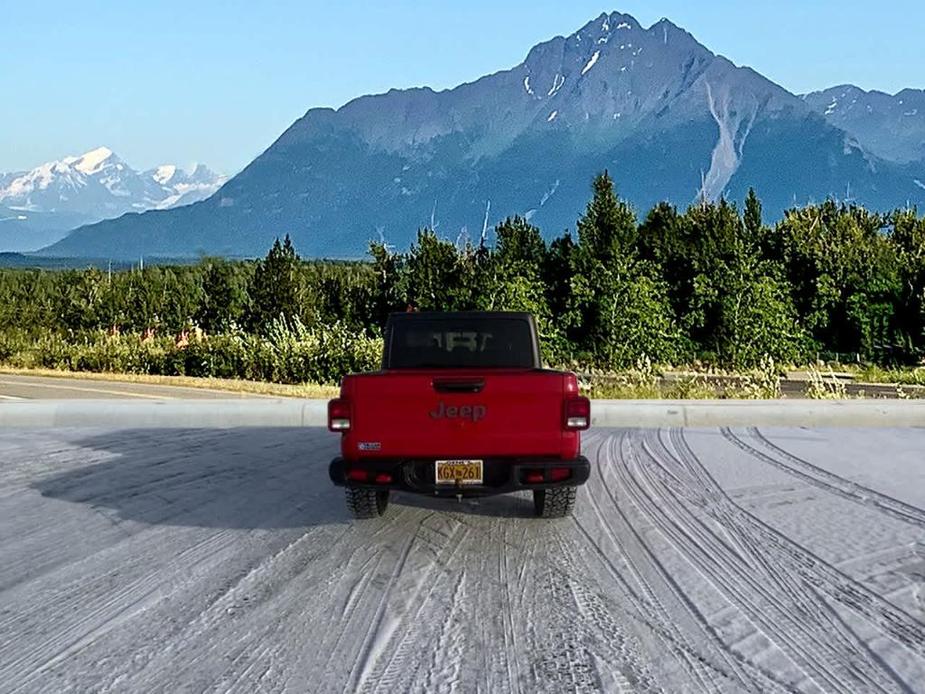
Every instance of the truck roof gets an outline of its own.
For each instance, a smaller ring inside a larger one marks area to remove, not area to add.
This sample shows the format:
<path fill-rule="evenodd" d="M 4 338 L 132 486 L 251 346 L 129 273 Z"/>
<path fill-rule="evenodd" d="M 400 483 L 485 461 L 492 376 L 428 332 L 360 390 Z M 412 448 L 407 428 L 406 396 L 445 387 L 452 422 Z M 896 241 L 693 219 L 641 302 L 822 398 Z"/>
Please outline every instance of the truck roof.
<path fill-rule="evenodd" d="M 533 321 L 533 315 L 528 312 L 490 311 L 410 311 L 406 312 L 395 312 L 390 314 L 389 320 L 411 320 L 427 318 L 432 319 L 446 319 L 450 320 L 457 319 L 486 318 L 507 318 Z"/>

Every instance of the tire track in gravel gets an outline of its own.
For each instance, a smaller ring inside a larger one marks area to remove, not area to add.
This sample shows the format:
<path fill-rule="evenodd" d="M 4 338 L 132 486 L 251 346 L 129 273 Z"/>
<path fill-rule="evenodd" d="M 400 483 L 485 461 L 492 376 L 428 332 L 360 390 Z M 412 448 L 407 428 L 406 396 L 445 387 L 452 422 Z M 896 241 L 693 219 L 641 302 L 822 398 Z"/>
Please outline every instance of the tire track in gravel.
<path fill-rule="evenodd" d="M 647 498 L 647 512 L 681 553 L 723 594 L 767 634 L 790 659 L 822 688 L 832 691 L 903 691 L 876 668 L 862 667 L 858 674 L 856 664 L 870 663 L 862 645 L 845 640 L 842 629 L 828 607 L 820 602 L 814 593 L 810 596 L 795 594 L 745 560 L 724 538 L 737 530 L 723 517 L 719 528 L 714 528 L 702 518 L 702 512 L 711 502 L 701 497 L 697 481 L 683 474 L 683 468 L 674 465 L 674 474 L 665 473 L 670 465 L 644 447 L 651 462 L 647 464 L 635 453 L 628 437 L 623 443 L 623 457 L 632 472 L 627 479 L 639 481 L 638 488 L 642 498 Z"/>
<path fill-rule="evenodd" d="M 102 576 L 95 576 L 89 581 L 78 574 L 69 584 L 48 586 L 47 598 L 34 601 L 29 609 L 13 613 L 0 624 L 0 629 L 28 633 L 31 624 L 54 622 L 55 628 L 41 641 L 25 652 L 11 641 L 0 646 L 0 681 L 7 683 L 20 682 L 19 686 L 25 686 L 49 668 L 84 646 L 119 623 L 125 621 L 159 599 L 163 582 L 160 572 L 183 569 L 188 575 L 195 575 L 199 567 L 232 547 L 238 538 L 235 533 L 226 530 L 212 533 L 185 547 L 164 567 L 143 571 L 135 578 L 115 588 L 110 585 L 116 575 L 127 569 L 113 569 Z M 117 554 L 123 547 L 121 542 L 110 546 L 77 565 L 98 563 L 102 554 Z M 5 653 L 7 648 L 21 651 L 19 658 L 8 658 Z M 54 618 L 43 617 L 53 606 L 56 613 Z M 119 565 L 119 560 L 114 558 L 113 563 Z"/>
<path fill-rule="evenodd" d="M 819 557 L 778 532 L 741 507 L 726 495 L 690 448 L 682 430 L 674 429 L 670 434 L 680 457 L 674 458 L 693 469 L 707 488 L 712 488 L 716 503 L 708 508 L 724 508 L 728 511 L 729 527 L 738 527 L 741 543 L 771 577 L 790 590 L 793 597 L 818 596 L 814 608 L 836 627 L 835 634 L 841 633 L 846 642 L 862 649 L 861 659 L 854 662 L 855 666 L 872 664 L 872 673 L 888 677 L 887 686 L 891 681 L 906 689 L 906 685 L 890 666 L 867 646 L 831 607 L 824 597 L 851 609 L 851 601 L 844 598 L 843 590 L 846 586 L 850 592 L 859 591 L 890 614 L 890 618 L 903 626 L 898 634 L 894 625 L 853 610 L 887 635 L 891 635 L 901 643 L 911 632 L 913 648 L 920 650 L 916 644 L 921 644 L 922 626 L 878 596 L 829 565 Z M 820 572 L 829 580 L 821 580 Z"/>
<path fill-rule="evenodd" d="M 749 434 L 767 449 L 768 453 L 755 448 L 729 428 L 721 428 L 721 433 L 725 439 L 738 448 L 760 461 L 770 465 L 802 480 L 813 486 L 869 508 L 873 508 L 889 516 L 918 527 L 925 529 L 925 510 L 916 507 L 848 479 L 839 476 L 813 464 L 793 454 L 772 442 L 755 427 L 748 429 Z"/>
<path fill-rule="evenodd" d="M 798 576 L 831 599 L 859 615 L 919 657 L 925 660 L 925 625 L 814 554 L 780 533 L 738 505 L 722 492 L 725 503 L 734 509 L 746 526 L 746 530 L 761 546 L 773 548 L 771 561 L 776 566 L 783 566 L 792 575 Z M 678 443 L 676 447 L 680 454 L 702 470 L 704 475 L 710 475 L 690 448 L 681 431 L 673 431 L 672 435 Z"/>
<path fill-rule="evenodd" d="M 609 600 L 583 567 L 584 562 L 573 553 L 573 540 L 562 537 L 558 525 L 549 524 L 542 533 L 528 532 L 521 543 L 502 536 L 495 550 L 503 552 L 514 562 L 527 570 L 519 576 L 519 590 L 514 594 L 514 606 L 522 632 L 520 643 L 533 662 L 531 667 L 523 672 L 523 692 L 551 692 L 572 691 L 552 686 L 543 673 L 555 673 L 554 680 L 563 679 L 589 687 L 583 691 L 600 691 L 594 660 L 601 660 L 617 672 L 616 680 L 625 683 L 626 692 L 654 692 L 663 690 L 658 687 L 635 636 L 626 630 L 625 622 L 615 618 L 614 613 L 624 616 L 628 614 L 617 599 Z M 494 540 L 489 531 L 461 516 L 460 521 L 469 527 L 480 554 L 486 552 Z M 564 654 L 562 644 L 568 642 L 575 647 Z M 638 620 L 638 616 L 632 613 L 630 622 Z M 470 619 L 479 619 L 481 615 L 470 615 Z"/>
<path fill-rule="evenodd" d="M 380 598 L 379 605 L 370 622 L 363 639 L 361 648 L 349 672 L 344 690 L 345 694 L 358 691 L 362 684 L 366 669 L 374 663 L 375 657 L 373 651 L 378 630 L 381 625 L 389 598 L 407 561 L 416 535 L 416 531 L 408 535 L 400 550 L 384 591 Z"/>
<path fill-rule="evenodd" d="M 610 455 L 599 461 L 600 481 L 609 503 L 607 514 L 596 508 L 601 524 L 608 527 L 615 544 L 624 554 L 627 562 L 643 590 L 643 605 L 650 620 L 656 614 L 658 626 L 667 647 L 671 648 L 703 691 L 722 691 L 731 686 L 736 691 L 764 692 L 781 689 L 781 684 L 730 651 L 676 582 L 624 510 L 617 498 L 619 490 L 623 490 L 640 513 L 646 516 L 646 499 L 638 494 L 637 480 L 628 479 L 629 471 L 613 454 L 609 441 L 607 448 Z M 615 520 L 619 527 L 613 526 Z"/>
<path fill-rule="evenodd" d="M 221 656 L 222 668 L 214 673 L 215 682 L 207 689 L 214 691 L 253 691 L 255 679 L 247 679 L 253 670 L 263 668 L 259 679 L 264 682 L 274 674 L 273 669 L 278 662 L 277 652 L 272 640 L 263 638 L 262 624 L 256 624 L 247 641 L 233 644 L 219 636 L 271 602 L 307 569 L 331 556 L 341 544 L 350 530 L 348 526 L 325 526 L 307 530 L 270 554 L 265 553 L 254 563 L 219 586 L 219 590 L 206 602 L 194 605 L 198 611 L 190 618 L 181 618 L 174 631 L 157 633 L 157 640 L 132 650 L 131 669 L 118 671 L 114 680 L 94 685 L 95 690 L 103 692 L 119 692 L 131 689 L 145 691 L 163 689 L 163 673 L 168 671 L 187 682 L 206 680 L 209 667 Z M 246 669 L 239 673 L 236 668 L 243 665 Z"/>
<path fill-rule="evenodd" d="M 600 526 L 604 530 L 623 559 L 637 588 L 634 592 L 640 612 L 656 627 L 656 633 L 671 655 L 700 688 L 706 691 L 718 691 L 720 686 L 711 673 L 704 671 L 702 665 L 704 657 L 698 653 L 684 628 L 678 622 L 678 604 L 672 605 L 677 609 L 674 614 L 665 606 L 664 599 L 666 586 L 660 581 L 663 577 L 655 560 L 645 547 L 639 534 L 615 499 L 604 478 L 608 460 L 605 455 L 603 460 L 599 448 L 597 458 L 597 474 L 588 488 L 587 497 Z M 598 486 L 604 490 L 611 513 L 609 517 L 603 510 L 600 502 L 596 499 L 595 490 Z M 653 586 L 652 579 L 657 580 L 658 592 Z M 673 604 L 675 596 L 668 596 L 668 600 Z M 609 567 L 614 568 L 612 562 L 608 561 Z"/>
<path fill-rule="evenodd" d="M 425 670 L 422 691 L 439 694 L 456 692 L 460 677 L 466 642 L 466 634 L 463 625 L 467 618 L 463 613 L 463 607 L 468 603 L 468 575 L 460 570 L 453 585 L 447 610 L 444 619 L 440 621 L 436 641 L 441 645 L 441 649 L 436 649 L 431 653 Z"/>
<path fill-rule="evenodd" d="M 467 613 L 470 624 L 474 627 L 467 635 L 471 646 L 480 645 L 474 659 L 471 655 L 459 667 L 463 682 L 479 679 L 479 686 L 499 694 L 509 694 L 521 688 L 523 669 L 520 662 L 529 652 L 528 648 L 521 651 L 514 649 L 514 644 L 520 641 L 516 628 L 515 615 L 519 618 L 523 616 L 523 606 L 512 603 L 507 571 L 507 554 L 503 551 L 506 527 L 514 523 L 523 522 L 511 516 L 508 509 L 515 507 L 512 503 L 506 508 L 499 508 L 498 517 L 486 519 L 487 525 L 483 530 L 484 542 L 473 543 L 466 560 L 468 570 L 479 576 L 479 583 L 472 583 L 473 593 Z"/>
<path fill-rule="evenodd" d="M 357 525 L 330 525 L 308 531 L 279 551 L 264 557 L 258 565 L 226 586 L 224 591 L 167 643 L 161 645 L 156 656 L 144 664 L 144 669 L 129 676 L 131 688 L 141 691 L 156 689 L 168 669 L 179 681 L 202 683 L 202 690 L 228 692 L 305 690 L 309 681 L 313 691 L 331 692 L 343 687 L 344 663 L 339 669 L 331 665 L 330 656 L 354 657 L 370 623 L 370 603 L 377 604 L 377 568 L 400 560 L 400 554 L 392 551 L 407 528 L 414 529 L 413 523 L 403 523 L 405 514 L 399 509 L 390 525 L 395 536 L 375 541 Z M 312 647 L 306 649 L 302 639 L 311 634 Z M 369 571 L 369 580 L 360 575 L 361 568 Z M 345 631 L 346 624 L 360 627 L 354 631 Z M 124 691 L 124 687 L 112 687 L 112 691 Z M 340 652 L 329 646 L 333 640 Z"/>
<path fill-rule="evenodd" d="M 410 609 L 402 610 L 388 631 L 385 642 L 376 649 L 364 647 L 363 664 L 355 687 L 351 689 L 348 681 L 349 690 L 365 694 L 375 694 L 379 692 L 410 691 L 424 664 L 419 656 L 429 648 L 442 653 L 446 644 L 432 638 L 446 618 L 452 607 L 451 603 L 441 602 L 439 590 L 445 583 L 453 580 L 448 569 L 466 542 L 469 529 L 450 518 L 430 514 L 421 521 L 396 575 L 396 583 L 413 555 L 421 555 L 422 559 L 414 563 L 414 576 L 412 587 L 404 593 L 404 602 Z M 371 645 L 383 637 L 381 633 L 383 621 L 381 614 L 376 622 Z M 449 532 L 444 531 L 440 526 L 449 526 Z M 389 599 L 383 596 L 382 605 Z"/>
<path fill-rule="evenodd" d="M 699 623 L 694 629 L 707 645 L 707 650 L 713 659 L 705 657 L 701 649 L 693 649 L 687 642 L 675 645 L 679 650 L 687 652 L 691 661 L 700 669 L 707 668 L 720 678 L 725 687 L 736 683 L 744 690 L 761 691 L 787 691 L 787 687 L 772 676 L 729 649 L 673 580 L 668 572 L 634 528 L 630 525 L 631 531 L 645 551 L 650 552 L 653 565 L 665 574 L 665 580 L 672 585 L 681 604 L 676 607 L 683 614 L 686 609 L 685 622 L 693 620 Z M 657 529 L 661 529 L 659 523 L 653 521 L 650 515 L 649 498 L 640 490 L 639 483 L 621 463 L 619 456 L 614 454 L 615 448 L 611 448 L 608 460 L 617 471 L 623 471 L 623 489 L 633 504 Z M 672 641 L 676 627 L 665 627 L 649 624 L 649 628 L 660 632 L 665 640 Z M 618 504 L 614 498 L 613 504 L 622 515 Z M 616 443 L 610 440 L 609 445 Z"/>
<path fill-rule="evenodd" d="M 503 546 L 504 521 L 491 521 L 489 527 L 476 529 L 457 513 L 434 514 L 418 534 L 426 540 L 432 530 L 438 534 L 427 543 L 435 561 L 422 573 L 419 566 L 415 572 L 418 590 L 405 591 L 407 610 L 401 610 L 398 625 L 361 682 L 358 691 L 367 694 L 398 691 L 454 691 L 465 681 L 470 688 L 476 679 L 492 692 L 511 692 L 520 690 L 521 682 L 517 660 L 522 654 L 511 649 L 516 635 L 507 629 L 514 610 L 505 600 L 504 569 L 505 554 L 494 550 Z M 504 649 L 485 644 L 506 644 Z"/>
<path fill-rule="evenodd" d="M 750 516 L 731 501 L 702 467 L 685 453 L 675 457 L 656 434 L 653 444 L 661 445 L 656 454 L 648 444 L 642 447 L 651 463 L 634 460 L 641 476 L 664 496 L 674 499 L 675 503 L 665 505 L 677 516 L 666 524 L 666 531 L 674 535 L 676 546 L 688 549 L 688 558 L 796 664 L 819 685 L 837 691 L 907 691 L 907 687 L 842 621 L 818 592 L 819 586 L 781 561 L 776 552 L 768 550 L 768 538 L 749 520 Z M 672 432 L 681 441 L 674 448 L 685 451 L 682 432 Z M 706 515 L 716 526 L 706 522 L 701 515 Z M 631 458 L 634 452 L 630 449 L 625 452 Z"/>
<path fill-rule="evenodd" d="M 18 552 L 8 559 L 2 568 L 9 578 L 0 589 L 0 595 L 27 583 L 31 585 L 61 569 L 70 570 L 81 563 L 90 564 L 101 555 L 114 552 L 120 544 L 140 541 L 139 533 L 169 534 L 166 525 L 193 525 L 183 520 L 193 511 L 195 516 L 206 519 L 211 508 L 218 508 L 223 516 L 229 516 L 228 497 L 239 500 L 235 508 L 244 519 L 253 502 L 244 492 L 252 486 L 252 481 L 239 470 L 235 476 L 217 467 L 204 474 L 192 474 L 185 469 L 187 461 L 195 459 L 188 449 L 196 449 L 196 442 L 181 436 L 173 445 L 184 445 L 185 456 L 153 461 L 143 472 L 147 484 L 127 482 L 113 486 L 110 460 L 66 472 L 57 480 L 52 476 L 20 488 L 18 493 L 29 494 L 38 489 L 42 495 L 62 503 L 86 505 L 112 525 L 118 534 L 106 541 L 95 542 L 88 551 L 53 543 L 60 530 L 52 522 L 24 529 L 19 534 Z M 261 471 L 264 480 L 272 479 L 292 468 L 292 461 L 271 461 Z M 129 500 L 132 507 L 139 508 L 147 499 L 152 504 L 139 519 L 120 510 L 125 500 Z M 221 482 L 224 494 L 217 499 L 212 489 Z M 37 610 L 47 608 L 43 601 L 33 601 Z M 198 489 L 191 484 L 198 481 L 204 483 Z M 44 540 L 39 545 L 31 536 Z M 29 569 L 17 573 L 20 565 Z M 162 468 L 170 474 L 157 474 Z M 164 498 L 167 491 L 173 499 Z"/>
<path fill-rule="evenodd" d="M 512 591 L 512 581 L 513 577 L 509 572 L 508 557 L 505 552 L 499 551 L 497 556 L 498 562 L 498 573 L 501 592 L 501 603 L 502 631 L 505 653 L 509 654 L 505 661 L 508 683 L 511 694 L 520 694 L 523 677 L 519 665 L 519 656 L 523 651 L 518 645 L 518 637 L 514 622 L 515 607 Z M 506 527 L 502 525 L 499 529 L 501 536 L 501 544 L 503 545 Z"/>
<path fill-rule="evenodd" d="M 247 585 L 239 587 L 232 606 L 245 606 L 255 615 L 241 615 L 249 624 L 231 666 L 254 659 L 254 651 L 269 643 L 264 661 L 279 664 L 285 675 L 279 675 L 265 691 L 304 691 L 333 692 L 342 690 L 345 682 L 362 661 L 377 622 L 375 617 L 395 592 L 391 577 L 401 574 L 411 554 L 409 545 L 417 535 L 424 517 L 399 507 L 374 531 L 369 533 L 363 524 L 350 524 L 339 541 L 319 549 L 313 546 L 295 547 L 264 567 Z M 225 690 L 246 693 L 262 689 L 262 681 L 248 680 L 246 671 L 233 678 L 233 685 Z M 292 634 L 311 635 L 311 648 L 306 649 Z M 230 656 L 227 646 L 212 655 L 226 658 Z M 223 609 L 213 611 L 213 622 L 220 621 Z M 312 597 L 307 602 L 301 598 L 305 592 Z"/>
<path fill-rule="evenodd" d="M 66 568 L 70 573 L 85 565 L 89 567 L 104 561 L 103 557 L 115 554 L 129 548 L 131 543 L 156 542 L 158 537 L 170 538 L 177 530 L 166 524 L 188 512 L 187 506 L 194 506 L 199 512 L 206 513 L 210 507 L 219 507 L 226 513 L 230 511 L 226 498 L 216 498 L 208 488 L 202 488 L 186 504 L 174 503 L 162 503 L 163 511 L 133 532 L 127 532 L 114 537 L 114 541 L 96 549 L 90 554 L 81 555 L 79 560 L 67 562 L 61 567 L 46 568 L 43 574 L 4 588 L 0 594 L 10 599 L 18 592 L 27 588 L 32 592 L 38 590 L 51 596 L 57 596 L 70 586 L 52 580 L 55 568 Z M 218 530 L 198 539 L 192 544 L 181 547 L 176 555 L 170 559 L 170 566 L 176 566 L 180 560 L 198 561 L 197 555 L 201 550 L 210 548 L 214 550 L 203 558 L 227 548 L 239 534 L 228 528 Z M 31 606 L 27 609 L 15 612 L 0 621 L 0 629 L 10 629 L 14 627 L 14 620 L 19 622 L 46 611 L 53 600 L 30 600 Z M 234 509 L 243 515 L 252 507 L 252 501 L 237 492 L 251 487 L 248 479 L 242 479 L 235 486 L 226 488 L 237 501 Z M 75 590 L 74 600 L 86 608 L 88 600 L 94 599 L 85 586 L 82 591 Z M 274 517 L 289 515 L 304 508 L 306 502 L 300 501 L 297 505 L 274 511 Z M 91 494 L 80 501 L 98 505 L 103 497 Z M 138 579 L 142 581 L 157 582 L 156 573 Z M 143 584 L 137 583 L 126 588 L 137 591 L 145 588 Z M 185 478 L 182 483 L 173 488 L 186 488 L 191 478 Z M 282 468 L 285 462 L 270 467 L 266 474 L 272 475 L 275 466 Z M 0 663 L 4 658 L 3 645 L 0 643 Z M 194 480 L 211 479 L 207 476 L 196 475 Z M 141 496 L 141 491 L 133 490 L 132 495 L 136 497 Z"/>
<path fill-rule="evenodd" d="M 538 632 L 543 626 L 542 622 L 538 622 L 536 611 L 536 597 L 541 589 L 538 585 L 537 575 L 543 565 L 540 556 L 540 538 L 527 533 L 525 528 L 518 541 L 502 538 L 501 554 L 520 564 L 516 594 L 508 591 L 512 598 L 512 609 L 517 610 L 522 633 L 522 643 L 525 654 L 529 654 L 530 663 L 521 673 L 524 690 L 529 693 L 538 690 L 534 663 L 536 650 L 541 638 Z"/>
<path fill-rule="evenodd" d="M 40 603 L 46 608 L 53 605 L 58 616 L 51 621 L 55 626 L 48 636 L 35 646 L 27 650 L 18 658 L 0 660 L 0 680 L 8 686 L 17 683 L 13 691 L 30 686 L 50 668 L 68 658 L 122 624 L 126 623 L 165 598 L 163 573 L 183 575 L 186 582 L 194 581 L 210 572 L 219 559 L 239 547 L 241 542 L 240 534 L 229 531 L 222 531 L 207 536 L 195 543 L 182 549 L 168 565 L 141 573 L 138 577 L 113 590 L 109 585 L 112 579 L 109 575 L 97 577 L 90 592 L 90 586 L 81 579 L 73 586 L 67 587 L 65 604 L 60 598 Z M 111 571 L 115 577 L 125 567 Z M 73 610 L 66 609 L 68 602 L 73 604 Z M 121 561 L 115 558 L 114 562 L 117 566 Z M 135 662 L 142 659 L 139 652 Z"/>
<path fill-rule="evenodd" d="M 538 691 L 557 692 L 594 692 L 598 683 L 595 664 L 590 654 L 590 645 L 583 636 L 586 621 L 592 621 L 580 610 L 573 581 L 569 579 L 563 580 L 556 570 L 548 569 L 542 572 L 538 595 L 543 598 L 540 602 L 547 610 L 552 607 L 540 632 L 537 646 L 534 651 L 538 657 L 534 663 L 534 677 Z M 570 619 L 562 619 L 563 613 L 572 615 Z M 562 543 L 558 542 L 558 552 L 562 552 Z"/>
<path fill-rule="evenodd" d="M 572 601 L 587 628 L 581 630 L 587 633 L 584 640 L 599 647 L 588 652 L 589 662 L 596 676 L 595 684 L 600 688 L 608 681 L 614 684 L 619 692 L 639 692 L 661 691 L 656 685 L 656 679 L 641 654 L 642 649 L 625 627 L 614 616 L 613 602 L 604 599 L 597 586 L 570 577 L 566 582 L 570 592 Z M 563 565 L 573 568 L 581 565 L 581 561 L 573 551 L 570 544 L 560 537 L 557 541 L 559 552 L 563 560 L 562 565 L 552 567 L 557 571 L 563 571 Z M 560 612 L 563 617 L 568 618 L 569 608 Z M 563 583 L 560 577 L 556 579 L 556 585 Z"/>

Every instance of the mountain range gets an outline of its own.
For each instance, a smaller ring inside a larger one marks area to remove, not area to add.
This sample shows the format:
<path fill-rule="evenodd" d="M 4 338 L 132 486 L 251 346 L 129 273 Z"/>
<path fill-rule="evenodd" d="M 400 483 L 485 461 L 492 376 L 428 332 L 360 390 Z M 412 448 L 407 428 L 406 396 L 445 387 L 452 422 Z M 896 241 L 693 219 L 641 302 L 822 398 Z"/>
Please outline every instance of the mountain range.
<path fill-rule="evenodd" d="M 202 200 L 214 193 L 226 179 L 203 165 L 197 165 L 190 174 L 173 165 L 164 165 L 148 171 L 136 171 L 108 148 L 101 147 L 81 155 L 45 163 L 29 171 L 4 174 L 0 173 L 0 250 L 34 250 L 64 237 L 67 232 L 77 227 L 132 212 L 140 212 L 151 209 L 170 209 Z"/>
<path fill-rule="evenodd" d="M 275 237 L 288 233 L 305 256 L 362 257 L 371 238 L 406 248 L 419 228 L 433 224 L 442 236 L 477 238 L 488 225 L 512 214 L 524 214 L 551 236 L 573 226 L 589 197 L 592 176 L 608 168 L 621 194 L 642 213 L 662 199 L 683 207 L 700 197 L 742 200 L 750 186 L 757 190 L 772 220 L 790 206 L 837 196 L 883 210 L 910 204 L 925 206 L 925 92 L 908 90 L 893 96 L 847 86 L 800 96 L 712 51 L 666 18 L 646 28 L 628 14 L 614 13 L 599 16 L 572 35 L 556 37 L 531 49 L 522 64 L 442 92 L 420 87 L 359 98 L 338 109 L 312 109 L 290 126 L 267 150 L 207 200 L 177 209 L 149 211 L 82 227 L 44 251 L 48 255 L 136 258 L 140 255 L 184 256 L 205 253 L 244 256 L 262 255 Z"/>
<path fill-rule="evenodd" d="M 803 99 L 815 111 L 822 114 L 829 123 L 847 132 L 873 154 L 886 160 L 906 163 L 925 161 L 925 90 L 905 89 L 893 96 L 879 91 L 866 91 L 852 85 L 843 85 L 807 95 Z"/>

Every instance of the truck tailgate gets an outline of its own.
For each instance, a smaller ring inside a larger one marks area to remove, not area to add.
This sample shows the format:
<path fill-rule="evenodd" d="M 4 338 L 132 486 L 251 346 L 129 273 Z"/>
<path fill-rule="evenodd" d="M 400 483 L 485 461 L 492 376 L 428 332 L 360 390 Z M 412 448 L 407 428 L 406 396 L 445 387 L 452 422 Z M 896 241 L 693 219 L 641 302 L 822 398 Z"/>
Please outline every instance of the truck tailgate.
<path fill-rule="evenodd" d="M 495 369 L 454 370 L 417 370 L 353 376 L 349 385 L 352 414 L 352 427 L 345 440 L 345 453 L 353 457 L 461 458 L 484 457 L 559 456 L 563 450 L 563 375 L 557 372 L 528 369 L 507 370 Z"/>

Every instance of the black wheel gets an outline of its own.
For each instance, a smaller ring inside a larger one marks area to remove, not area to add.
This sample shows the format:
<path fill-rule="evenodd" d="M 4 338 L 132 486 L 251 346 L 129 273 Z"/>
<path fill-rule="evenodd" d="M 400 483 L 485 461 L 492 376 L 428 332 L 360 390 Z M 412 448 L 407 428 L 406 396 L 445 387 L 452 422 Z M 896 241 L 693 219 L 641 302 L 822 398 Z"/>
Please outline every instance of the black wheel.
<path fill-rule="evenodd" d="M 562 487 L 546 490 L 534 490 L 534 504 L 536 516 L 543 518 L 564 518 L 571 514 L 574 508 L 577 494 L 577 487 Z"/>
<path fill-rule="evenodd" d="M 346 488 L 346 501 L 348 509 L 353 517 L 357 519 L 372 519 L 383 515 L 388 506 L 389 498 L 389 491 L 380 491 L 364 489 L 358 489 Z"/>

